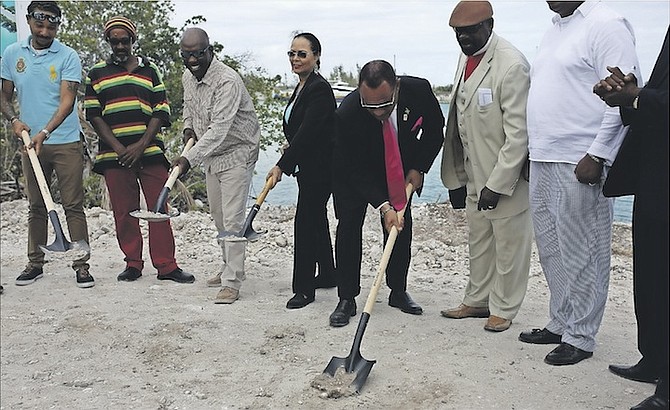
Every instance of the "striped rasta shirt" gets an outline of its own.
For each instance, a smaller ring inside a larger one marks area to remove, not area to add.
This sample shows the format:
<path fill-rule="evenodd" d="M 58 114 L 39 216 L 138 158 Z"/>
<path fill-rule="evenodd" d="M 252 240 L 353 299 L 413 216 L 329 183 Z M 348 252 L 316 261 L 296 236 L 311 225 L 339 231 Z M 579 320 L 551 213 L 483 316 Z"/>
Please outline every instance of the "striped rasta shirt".
<path fill-rule="evenodd" d="M 147 128 L 149 121 L 155 117 L 161 119 L 165 127 L 170 125 L 170 110 L 162 77 L 156 65 L 142 57 L 138 57 L 139 66 L 131 72 L 109 60 L 96 64 L 89 72 L 85 80 L 86 92 L 84 104 L 87 121 L 99 116 L 109 125 L 115 136 L 125 147 L 140 140 Z M 117 153 L 100 138 L 93 171 L 100 173 L 111 167 L 120 167 Z M 159 133 L 146 147 L 141 162 L 146 165 L 159 163 L 169 165 L 164 153 L 164 143 Z"/>
<path fill-rule="evenodd" d="M 198 141 L 185 156 L 193 167 L 202 163 L 206 172 L 215 173 L 224 171 L 235 167 L 246 166 L 257 161 L 259 149 L 260 128 L 251 97 L 240 76 L 236 71 L 214 58 L 204 77 L 199 82 L 187 69 L 183 75 L 182 80 L 184 91 L 184 128 L 190 128 L 195 131 Z"/>

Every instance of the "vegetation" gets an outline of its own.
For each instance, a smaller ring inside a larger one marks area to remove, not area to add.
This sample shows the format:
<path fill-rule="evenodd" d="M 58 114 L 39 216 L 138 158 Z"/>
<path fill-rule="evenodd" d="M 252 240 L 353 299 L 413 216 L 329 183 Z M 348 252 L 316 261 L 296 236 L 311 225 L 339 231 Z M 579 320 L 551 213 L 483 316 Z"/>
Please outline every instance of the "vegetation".
<path fill-rule="evenodd" d="M 58 39 L 75 49 L 81 58 L 84 76 L 94 64 L 106 58 L 110 52 L 109 46 L 104 40 L 102 31 L 106 21 L 116 15 L 125 15 L 137 25 L 138 37 L 135 52 L 155 62 L 162 71 L 172 110 L 172 125 L 163 132 L 169 159 L 174 159 L 179 155 L 182 145 L 181 123 L 183 90 L 181 80 L 184 67 L 179 54 L 179 40 L 184 28 L 207 21 L 203 16 L 192 16 L 180 29 L 170 25 L 170 16 L 175 12 L 172 0 L 112 2 L 108 1 L 63 1 L 59 3 L 63 11 L 64 20 L 59 30 Z M 223 53 L 224 45 L 214 42 L 214 49 L 219 59 L 239 72 L 252 96 L 261 124 L 261 145 L 263 149 L 282 140 L 281 126 L 282 102 L 272 98 L 274 90 L 281 80 L 280 76 L 270 77 L 261 67 L 249 67 L 249 55 L 227 55 Z M 3 182 L 18 180 L 20 172 L 20 163 L 17 153 L 19 146 L 17 139 L 10 135 L 12 129 L 3 124 L 0 137 L 0 160 Z M 188 193 L 196 198 L 206 199 L 204 187 L 204 176 L 201 170 L 194 168 L 189 173 L 181 186 L 175 189 L 177 205 L 181 207 L 193 203 Z M 86 171 L 86 206 L 101 205 L 106 192 L 101 176 Z M 87 147 L 91 153 L 96 153 L 97 137 L 91 126 L 85 122 L 80 104 L 79 109 Z M 84 89 L 82 84 L 80 95 L 82 101 Z"/>

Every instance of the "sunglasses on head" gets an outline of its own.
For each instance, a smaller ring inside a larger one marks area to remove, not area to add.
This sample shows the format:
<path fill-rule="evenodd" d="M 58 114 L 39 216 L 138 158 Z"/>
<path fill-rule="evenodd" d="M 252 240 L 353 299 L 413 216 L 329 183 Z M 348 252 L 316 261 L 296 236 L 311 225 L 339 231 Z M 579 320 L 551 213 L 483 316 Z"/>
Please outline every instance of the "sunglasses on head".
<path fill-rule="evenodd" d="M 34 12 L 29 13 L 28 16 L 40 22 L 47 21 L 53 24 L 60 24 L 61 20 L 61 17 L 52 15 L 47 13 L 32 11 Z"/>
<path fill-rule="evenodd" d="M 473 25 L 461 27 L 453 27 L 454 30 L 457 35 L 465 34 L 466 35 L 472 35 L 477 33 L 483 26 L 488 20 L 485 20 L 481 22 Z"/>
<path fill-rule="evenodd" d="M 120 44 L 126 45 L 126 46 L 131 44 L 131 40 L 130 37 L 124 37 L 122 38 L 108 38 L 107 40 L 112 46 L 116 46 Z"/>
<path fill-rule="evenodd" d="M 207 46 L 207 47 L 201 50 L 193 51 L 187 51 L 181 50 L 180 53 L 181 57 L 185 60 L 191 59 L 189 58 L 194 56 L 197 60 L 205 56 L 206 52 L 209 50 L 210 46 Z"/>
<path fill-rule="evenodd" d="M 302 59 L 306 58 L 308 54 L 307 55 L 307 51 L 302 50 L 295 52 L 297 51 L 288 51 L 287 54 L 289 58 L 292 58 L 296 56 Z"/>

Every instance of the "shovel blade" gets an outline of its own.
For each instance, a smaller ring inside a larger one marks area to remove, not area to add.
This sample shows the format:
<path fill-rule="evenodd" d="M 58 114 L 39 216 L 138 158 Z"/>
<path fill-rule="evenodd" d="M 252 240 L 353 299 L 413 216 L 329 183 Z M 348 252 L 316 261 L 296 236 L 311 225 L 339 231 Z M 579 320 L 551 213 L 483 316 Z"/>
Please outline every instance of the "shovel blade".
<path fill-rule="evenodd" d="M 82 240 L 72 243 L 65 241 L 66 244 L 60 242 L 57 237 L 53 244 L 47 246 L 39 245 L 39 247 L 45 255 L 45 260 L 49 261 L 62 260 L 70 260 L 75 261 L 83 258 L 90 254 L 90 247 L 86 241 Z M 64 245 L 67 249 L 62 250 Z"/>
<path fill-rule="evenodd" d="M 52 225 L 54 229 L 55 238 L 53 243 L 47 246 L 39 246 L 42 251 L 46 254 L 48 252 L 65 252 L 70 249 L 71 249 L 72 245 L 65 237 L 60 221 L 57 214 L 55 210 L 53 210 L 48 212 L 48 216 Z"/>
<path fill-rule="evenodd" d="M 360 345 L 370 317 L 369 313 L 363 312 L 361 316 L 354 340 L 349 356 L 344 358 L 340 357 L 332 357 L 329 363 L 323 373 L 328 374 L 334 377 L 339 368 L 343 368 L 346 373 L 355 373 L 355 377 L 349 385 L 359 394 L 372 368 L 376 361 L 363 358 L 360 352 Z"/>
<path fill-rule="evenodd" d="M 376 361 L 364 359 L 359 352 L 356 352 L 355 357 L 349 356 L 345 358 L 339 357 L 332 357 L 328 365 L 324 371 L 324 373 L 335 377 L 338 369 L 343 368 L 346 373 L 354 373 L 355 377 L 350 384 L 350 386 L 356 393 L 360 393 L 364 384 L 367 379 L 372 368 Z"/>

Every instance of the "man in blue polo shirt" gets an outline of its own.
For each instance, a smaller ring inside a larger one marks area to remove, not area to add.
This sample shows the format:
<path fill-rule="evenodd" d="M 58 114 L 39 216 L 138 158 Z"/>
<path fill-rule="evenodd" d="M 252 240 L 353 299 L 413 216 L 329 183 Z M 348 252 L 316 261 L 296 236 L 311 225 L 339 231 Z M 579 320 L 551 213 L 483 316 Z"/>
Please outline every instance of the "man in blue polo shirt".
<path fill-rule="evenodd" d="M 31 136 L 32 146 L 38 155 L 39 161 L 48 180 L 54 171 L 58 178 L 60 193 L 70 235 L 72 241 L 88 240 L 87 222 L 83 208 L 83 144 L 80 137 L 81 130 L 75 106 L 76 96 L 82 73 L 81 63 L 76 52 L 55 39 L 61 20 L 61 11 L 55 1 L 34 1 L 29 4 L 27 20 L 31 33 L 28 39 L 11 45 L 4 52 L 1 62 L 2 89 L 0 102 L 3 115 L 11 122 L 12 130 L 19 139 L 25 129 Z M 29 207 L 28 238 L 28 264 L 16 280 L 16 285 L 29 285 L 43 276 L 44 255 L 38 245 L 46 244 L 48 231 L 47 212 L 28 157 L 24 151 L 22 158 L 23 171 L 26 178 Z M 94 286 L 94 279 L 89 273 L 88 254 L 73 262 L 72 266 L 76 273 L 77 286 L 85 288 Z M 20 114 L 16 113 L 13 106 L 14 90 L 17 91 Z"/>

